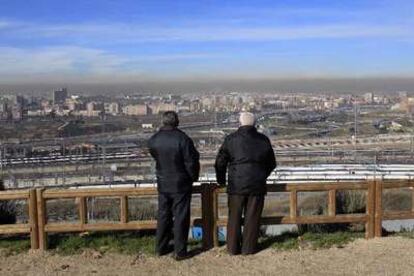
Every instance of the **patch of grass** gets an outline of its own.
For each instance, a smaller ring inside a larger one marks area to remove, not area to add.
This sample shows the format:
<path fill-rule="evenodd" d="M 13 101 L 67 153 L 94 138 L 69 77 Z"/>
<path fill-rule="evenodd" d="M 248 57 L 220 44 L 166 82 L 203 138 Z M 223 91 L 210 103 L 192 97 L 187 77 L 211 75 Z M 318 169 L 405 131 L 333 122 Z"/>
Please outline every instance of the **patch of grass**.
<path fill-rule="evenodd" d="M 202 247 L 202 241 L 200 240 L 196 240 L 190 239 L 188 242 L 188 251 L 196 250 L 197 249 L 201 249 Z"/>
<path fill-rule="evenodd" d="M 302 237 L 304 242 L 309 242 L 313 249 L 326 248 L 330 248 L 336 246 L 343 246 L 348 243 L 351 242 L 357 238 L 363 238 L 365 233 L 357 232 L 336 232 L 334 233 L 305 233 Z"/>
<path fill-rule="evenodd" d="M 153 233 L 149 234 L 145 234 L 132 232 L 105 232 L 103 233 L 92 233 L 84 235 L 73 234 L 67 235 L 53 235 L 49 237 L 49 248 L 58 254 L 63 255 L 69 255 L 80 254 L 86 249 L 91 249 L 103 253 L 111 252 L 132 255 L 136 254 L 155 255 L 155 237 Z M 319 249 L 323 248 L 340 247 L 358 238 L 363 238 L 365 233 L 347 231 L 349 232 L 319 233 L 308 232 L 303 235 L 293 232 L 286 232 L 280 235 L 263 237 L 259 241 L 259 245 L 260 249 L 271 248 L 277 250 L 297 250 L 301 248 Z M 30 240 L 27 238 L 10 237 L 5 239 L 0 239 L 0 249 L 4 254 L 9 255 L 16 254 L 30 250 Z M 189 250 L 194 250 L 201 247 L 201 241 L 190 240 L 188 246 Z M 414 238 L 414 232 L 410 231 L 397 233 L 395 234 L 409 238 Z"/>
<path fill-rule="evenodd" d="M 287 232 L 277 236 L 272 236 L 264 238 L 259 242 L 261 249 L 268 248 L 268 247 L 279 250 L 297 250 L 300 248 L 305 248 L 318 249 L 335 247 L 341 247 L 350 242 L 358 238 L 363 238 L 365 233 L 359 232 L 354 232 L 348 231 L 350 232 L 319 233 L 315 233 L 309 232 L 302 235 L 295 233 Z"/>
<path fill-rule="evenodd" d="M 382 232 L 386 232 L 382 234 L 385 236 L 394 236 L 406 238 L 410 239 L 414 239 L 414 229 L 406 228 L 402 227 L 399 232 L 388 232 L 384 231 Z"/>
<path fill-rule="evenodd" d="M 135 254 L 140 253 L 148 255 L 155 255 L 155 235 L 142 235 L 134 233 L 123 233 L 119 232 L 117 233 L 93 233 L 81 236 L 79 235 L 68 235 L 64 236 L 58 235 L 50 237 L 49 242 L 50 248 L 55 250 L 59 254 L 66 255 L 79 254 L 85 249 L 93 249 L 102 253 L 113 252 L 127 254 Z"/>
<path fill-rule="evenodd" d="M 18 254 L 29 250 L 31 245 L 30 244 L 30 239 L 25 237 L 6 237 L 8 238 L 4 238 L 0 239 L 0 250 L 3 251 L 3 254 L 10 255 Z"/>
<path fill-rule="evenodd" d="M 298 236 L 300 236 L 296 233 L 292 232 L 286 232 L 276 236 L 269 236 L 262 238 L 259 242 L 259 247 L 262 249 L 268 248 L 268 247 L 280 250 L 289 250 L 298 249 L 299 247 Z"/>
<path fill-rule="evenodd" d="M 86 249 L 92 249 L 104 253 L 110 252 L 119 253 L 130 255 L 138 254 L 151 255 L 155 255 L 155 237 L 154 233 L 148 233 L 144 234 L 135 232 L 101 232 L 97 233 L 92 233 L 85 235 L 78 235 L 74 234 L 68 235 L 57 235 L 49 237 L 49 248 L 62 255 L 67 255 L 80 254 Z M 201 241 L 190 240 L 188 244 L 188 249 L 191 250 L 200 247 Z"/>
<path fill-rule="evenodd" d="M 389 233 L 389 236 L 397 236 L 405 238 L 414 239 L 414 232 L 410 231 L 406 231 L 408 232 L 399 232 Z"/>

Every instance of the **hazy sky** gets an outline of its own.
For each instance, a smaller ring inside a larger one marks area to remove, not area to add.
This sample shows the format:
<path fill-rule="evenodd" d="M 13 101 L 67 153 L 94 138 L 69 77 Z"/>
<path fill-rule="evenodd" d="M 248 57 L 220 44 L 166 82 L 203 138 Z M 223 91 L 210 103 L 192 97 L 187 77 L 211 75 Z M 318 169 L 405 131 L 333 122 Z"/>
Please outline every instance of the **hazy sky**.
<path fill-rule="evenodd" d="M 377 0 L 275 1 L 250 1 L 234 0 L 230 1 L 128 0 L 74 0 L 68 1 L 46 0 L 0 0 L 0 82 L 25 81 L 131 80 L 184 79 L 269 78 L 398 76 L 413 77 L 414 70 L 414 1 L 388 0 Z"/>

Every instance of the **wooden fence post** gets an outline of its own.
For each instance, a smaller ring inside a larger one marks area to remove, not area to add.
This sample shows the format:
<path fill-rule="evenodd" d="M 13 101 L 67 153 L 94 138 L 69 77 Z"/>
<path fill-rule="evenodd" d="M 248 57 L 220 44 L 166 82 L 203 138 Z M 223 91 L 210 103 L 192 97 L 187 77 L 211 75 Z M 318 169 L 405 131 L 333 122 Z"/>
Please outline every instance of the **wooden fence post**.
<path fill-rule="evenodd" d="M 414 186 L 413 186 L 411 187 L 410 187 L 412 191 L 411 194 L 412 201 L 411 204 L 411 211 L 414 212 Z"/>
<path fill-rule="evenodd" d="M 39 249 L 39 245 L 38 224 L 37 209 L 36 190 L 34 189 L 30 189 L 29 194 L 29 221 L 31 230 L 30 231 L 31 249 Z"/>
<path fill-rule="evenodd" d="M 383 214 L 382 205 L 382 181 L 375 181 L 375 229 L 375 237 L 381 237 L 382 235 L 382 212 Z"/>
<path fill-rule="evenodd" d="M 120 203 L 121 207 L 120 206 L 121 212 L 121 217 L 120 221 L 123 223 L 127 223 L 128 221 L 128 197 L 126 196 L 122 196 L 121 199 Z"/>
<path fill-rule="evenodd" d="M 290 191 L 290 199 L 289 203 L 290 207 L 290 218 L 293 220 L 291 221 L 296 221 L 297 217 L 297 189 Z"/>
<path fill-rule="evenodd" d="M 366 213 L 368 217 L 368 219 L 365 228 L 365 232 L 366 230 L 365 236 L 367 239 L 374 238 L 375 236 L 375 219 L 376 211 L 375 213 L 376 208 L 375 204 L 376 192 L 376 182 L 374 181 L 368 181 L 368 187 L 366 203 Z"/>
<path fill-rule="evenodd" d="M 219 246 L 218 227 L 217 225 L 219 213 L 218 215 L 218 197 L 219 195 L 217 191 L 217 186 L 215 185 L 210 185 L 212 197 L 213 215 L 212 219 L 213 221 L 212 229 L 213 231 L 213 241 L 214 247 L 218 247 Z"/>
<path fill-rule="evenodd" d="M 329 189 L 328 196 L 328 214 L 329 216 L 334 217 L 336 214 L 336 190 L 334 189 L 330 190 Z"/>
<path fill-rule="evenodd" d="M 38 224 L 38 229 L 39 245 L 39 249 L 42 250 L 46 250 L 47 248 L 47 234 L 45 231 L 46 216 L 45 201 L 43 198 L 43 193 L 44 189 L 38 189 L 36 190 L 37 198 L 37 204 Z"/>
<path fill-rule="evenodd" d="M 84 225 L 87 223 L 87 209 L 86 198 L 84 197 L 79 197 L 78 200 L 79 215 L 79 219 L 81 226 L 83 232 Z"/>
<path fill-rule="evenodd" d="M 214 247 L 214 235 L 218 235 L 214 233 L 214 209 L 213 190 L 210 184 L 203 183 L 201 186 L 201 190 L 202 224 L 202 240 L 203 248 L 206 250 L 210 249 Z"/>

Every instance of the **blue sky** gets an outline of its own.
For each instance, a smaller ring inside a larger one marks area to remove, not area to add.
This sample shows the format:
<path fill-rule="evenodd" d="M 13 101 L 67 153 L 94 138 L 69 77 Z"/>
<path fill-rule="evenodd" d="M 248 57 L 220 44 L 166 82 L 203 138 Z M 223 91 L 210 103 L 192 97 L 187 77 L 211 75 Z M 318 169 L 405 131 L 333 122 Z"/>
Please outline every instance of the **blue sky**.
<path fill-rule="evenodd" d="M 60 1 L 56 0 L 0 0 L 0 81 L 39 80 L 76 81 L 80 80 L 101 81 L 115 80 L 202 79 L 251 78 L 351 77 L 392 76 L 412 77 L 414 72 L 414 1 L 387 0 L 289 1 L 241 1 L 195 1 L 85 0 Z"/>

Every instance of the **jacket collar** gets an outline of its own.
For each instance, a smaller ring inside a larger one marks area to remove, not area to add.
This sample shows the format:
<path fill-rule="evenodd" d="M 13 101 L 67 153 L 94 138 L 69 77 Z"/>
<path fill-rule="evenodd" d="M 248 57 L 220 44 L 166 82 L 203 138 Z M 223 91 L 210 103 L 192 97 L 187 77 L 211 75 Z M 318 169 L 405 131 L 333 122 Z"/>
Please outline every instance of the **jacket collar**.
<path fill-rule="evenodd" d="M 253 132 L 257 131 L 257 130 L 255 126 L 245 125 L 247 126 L 240 126 L 238 129 L 238 131 L 245 132 Z"/>
<path fill-rule="evenodd" d="M 162 130 L 168 131 L 178 129 L 176 127 L 168 126 L 163 126 L 159 129 Z"/>

